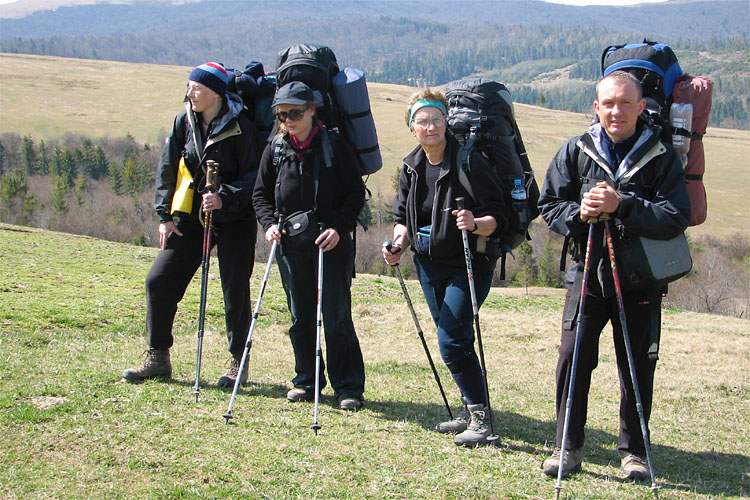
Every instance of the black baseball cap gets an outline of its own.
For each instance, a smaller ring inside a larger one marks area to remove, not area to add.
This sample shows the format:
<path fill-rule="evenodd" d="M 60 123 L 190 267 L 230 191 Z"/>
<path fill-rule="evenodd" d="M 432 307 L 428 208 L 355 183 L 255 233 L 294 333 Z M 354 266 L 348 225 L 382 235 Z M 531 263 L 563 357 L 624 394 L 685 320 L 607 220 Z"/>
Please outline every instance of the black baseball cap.
<path fill-rule="evenodd" d="M 292 81 L 278 89 L 272 103 L 272 107 L 282 104 L 301 105 L 314 101 L 314 97 L 313 92 L 307 85 L 302 82 L 296 81 Z"/>

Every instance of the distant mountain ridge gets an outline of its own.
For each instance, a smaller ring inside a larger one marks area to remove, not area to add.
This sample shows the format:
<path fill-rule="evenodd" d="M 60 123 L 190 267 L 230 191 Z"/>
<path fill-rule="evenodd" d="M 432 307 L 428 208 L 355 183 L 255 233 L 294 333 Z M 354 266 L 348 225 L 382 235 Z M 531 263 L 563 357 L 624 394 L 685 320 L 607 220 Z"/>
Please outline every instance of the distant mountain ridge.
<path fill-rule="evenodd" d="M 205 0 L 179 4 L 165 0 L 135 0 L 124 3 L 100 3 L 38 12 L 20 19 L 1 19 L 0 52 L 47 55 L 88 59 L 193 66 L 210 59 L 241 70 L 250 59 L 263 62 L 267 70 L 275 70 L 278 51 L 299 42 L 326 44 L 334 50 L 341 66 L 358 66 L 367 72 L 367 80 L 416 86 L 435 86 L 469 76 L 482 76 L 505 82 L 518 102 L 577 112 L 590 110 L 594 81 L 601 75 L 600 56 L 607 45 L 642 41 L 645 37 L 674 46 L 684 70 L 714 78 L 716 86 L 711 125 L 732 128 L 750 128 L 750 54 L 747 30 L 750 20 L 747 0 L 681 0 L 625 7 L 576 7 L 533 0 L 424 1 L 350 0 L 284 0 Z"/>
<path fill-rule="evenodd" d="M 617 31 L 638 31 L 659 33 L 664 38 L 698 40 L 747 34 L 750 14 L 746 0 L 674 0 L 662 3 L 631 6 L 594 6 L 580 7 L 530 0 L 425 1 L 421 0 L 384 1 L 380 0 L 317 0 L 313 2 L 301 0 L 258 0 L 248 1 L 226 0 L 206 0 L 185 3 L 168 0 L 133 0 L 126 3 L 101 2 L 91 5 L 65 6 L 52 10 L 39 11 L 19 19 L 2 18 L 2 37 L 96 36 L 183 31 L 238 24 L 251 28 L 254 23 L 273 23 L 298 19 L 345 19 L 353 17 L 369 18 L 384 16 L 452 23 L 535 24 L 553 24 L 603 27 Z M 279 14 L 283 4 L 283 17 Z M 4 9 L 0 5 L 0 18 Z"/>

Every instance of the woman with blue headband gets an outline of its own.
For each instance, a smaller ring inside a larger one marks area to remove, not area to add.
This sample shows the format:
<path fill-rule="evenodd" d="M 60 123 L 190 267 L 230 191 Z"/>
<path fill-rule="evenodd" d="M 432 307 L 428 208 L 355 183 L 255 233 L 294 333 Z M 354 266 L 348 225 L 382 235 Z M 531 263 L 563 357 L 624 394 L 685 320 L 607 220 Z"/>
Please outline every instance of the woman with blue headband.
<path fill-rule="evenodd" d="M 397 194 L 393 203 L 394 227 L 392 247 L 381 250 L 388 265 L 397 264 L 407 248 L 411 247 L 418 277 L 436 327 L 441 356 L 462 395 L 463 412 L 451 421 L 438 423 L 437 428 L 439 432 L 456 434 L 454 444 L 466 446 L 487 445 L 490 429 L 482 370 L 474 347 L 473 314 L 461 230 L 470 231 L 472 241 L 479 236 L 499 236 L 508 225 L 500 180 L 492 167 L 478 151 L 470 156 L 471 168 L 467 174 L 474 193 L 473 198 L 459 181 L 456 159 L 458 144 L 446 131 L 448 102 L 441 92 L 426 89 L 411 96 L 405 118 L 412 134 L 419 144 L 403 161 Z M 497 258 L 482 254 L 472 255 L 477 301 L 480 307 L 489 292 Z M 457 197 L 465 198 L 465 209 L 457 209 L 455 201 Z"/>

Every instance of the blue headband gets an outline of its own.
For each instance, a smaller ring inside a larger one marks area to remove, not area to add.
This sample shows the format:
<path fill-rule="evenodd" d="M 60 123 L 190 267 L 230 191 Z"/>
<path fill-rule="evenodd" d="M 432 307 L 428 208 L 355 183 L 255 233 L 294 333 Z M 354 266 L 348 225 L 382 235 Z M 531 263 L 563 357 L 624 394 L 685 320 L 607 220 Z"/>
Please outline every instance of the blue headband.
<path fill-rule="evenodd" d="M 420 99 L 414 103 L 410 109 L 410 115 L 408 125 L 410 129 L 415 113 L 419 110 L 426 107 L 433 107 L 439 109 L 445 117 L 447 115 L 447 111 L 445 106 L 442 102 L 434 100 L 426 99 Z"/>

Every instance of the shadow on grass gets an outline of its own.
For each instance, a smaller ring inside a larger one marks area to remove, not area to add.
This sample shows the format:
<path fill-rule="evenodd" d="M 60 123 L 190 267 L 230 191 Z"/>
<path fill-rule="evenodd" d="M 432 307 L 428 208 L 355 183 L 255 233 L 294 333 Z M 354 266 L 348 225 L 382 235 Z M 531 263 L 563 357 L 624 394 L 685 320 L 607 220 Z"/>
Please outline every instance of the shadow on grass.
<path fill-rule="evenodd" d="M 709 451 L 689 451 L 657 443 L 652 443 L 652 453 L 657 484 L 662 490 L 687 491 L 713 496 L 731 496 L 742 497 L 748 493 L 741 483 L 750 468 L 750 457 L 744 455 Z M 493 411 L 496 432 L 500 434 L 500 447 L 507 450 L 537 455 L 540 463 L 550 454 L 555 434 L 555 422 L 551 420 L 541 420 L 501 409 Z M 396 422 L 410 421 L 433 433 L 437 423 L 448 419 L 448 412 L 443 404 L 433 403 L 426 404 L 394 399 L 367 399 L 363 410 L 377 417 Z M 618 477 L 587 471 L 586 463 L 619 468 L 619 457 L 613 444 L 617 442 L 617 435 L 587 427 L 583 469 L 580 474 L 607 481 L 632 482 Z M 238 389 L 237 397 L 252 397 L 259 396 L 272 399 L 285 399 L 289 386 L 283 384 L 256 382 L 251 381 Z M 193 390 L 194 380 L 160 378 L 154 380 L 161 383 L 177 385 Z M 227 393 L 227 405 L 233 388 L 220 388 L 214 383 L 201 383 L 201 389 L 217 389 Z M 319 404 L 336 407 L 333 395 L 323 393 Z M 451 407 L 454 416 L 460 412 L 460 407 Z M 650 481 L 639 483 L 645 487 L 650 486 Z M 243 405 L 236 400 L 234 409 Z M 557 479 L 550 478 L 551 484 Z"/>
<path fill-rule="evenodd" d="M 741 497 L 747 494 L 747 490 L 739 483 L 750 468 L 750 457 L 739 454 L 699 451 L 688 451 L 665 445 L 652 443 L 652 453 L 657 485 L 663 490 L 688 491 L 709 495 L 734 496 Z M 550 420 L 539 420 L 508 411 L 493 411 L 496 433 L 500 434 L 501 447 L 507 450 L 533 454 L 539 456 L 539 464 L 549 456 L 555 435 L 555 422 Z M 444 405 L 418 403 L 394 400 L 367 401 L 367 408 L 382 418 L 395 421 L 412 420 L 425 429 L 435 433 L 435 423 L 447 419 L 448 415 Z M 609 481 L 618 481 L 630 484 L 634 481 L 586 471 L 586 462 L 619 469 L 620 458 L 616 449 L 608 444 L 617 442 L 617 435 L 599 430 L 587 428 L 587 440 L 584 453 L 583 474 Z M 461 410 L 457 407 L 452 409 L 454 416 Z M 646 487 L 650 486 L 650 481 L 639 483 Z M 540 467 L 539 474 L 543 474 Z"/>

